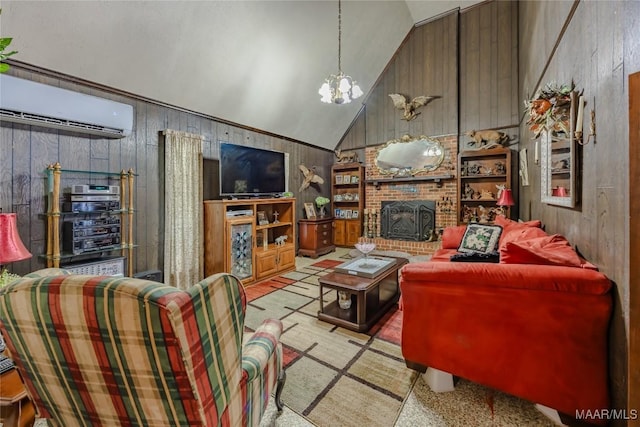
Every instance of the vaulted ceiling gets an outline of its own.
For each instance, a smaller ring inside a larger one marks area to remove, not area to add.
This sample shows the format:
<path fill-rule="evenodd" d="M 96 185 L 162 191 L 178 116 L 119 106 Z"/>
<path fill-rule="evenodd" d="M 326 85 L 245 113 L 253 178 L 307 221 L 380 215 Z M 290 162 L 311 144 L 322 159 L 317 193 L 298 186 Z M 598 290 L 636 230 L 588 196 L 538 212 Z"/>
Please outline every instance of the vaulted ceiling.
<path fill-rule="evenodd" d="M 2 0 L 1 36 L 14 38 L 11 48 L 19 51 L 16 60 L 118 89 L 175 106 L 327 149 L 334 149 L 362 107 L 362 102 L 412 27 L 416 24 L 453 9 L 471 6 L 479 1 L 342 1 L 342 70 L 357 80 L 366 95 L 347 105 L 322 104 L 317 92 L 327 75 L 338 72 L 338 3 L 333 1 L 46 1 Z"/>

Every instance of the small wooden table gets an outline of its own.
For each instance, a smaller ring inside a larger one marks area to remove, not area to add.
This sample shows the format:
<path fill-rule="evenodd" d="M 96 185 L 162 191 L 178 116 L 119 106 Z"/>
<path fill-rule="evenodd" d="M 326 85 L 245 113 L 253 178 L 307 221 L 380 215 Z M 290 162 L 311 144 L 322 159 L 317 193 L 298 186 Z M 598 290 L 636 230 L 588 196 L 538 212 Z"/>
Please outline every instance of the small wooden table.
<path fill-rule="evenodd" d="M 335 246 L 333 243 L 333 217 L 324 217 L 326 218 L 306 219 L 302 219 L 298 221 L 299 227 L 299 232 L 298 234 L 299 242 L 298 256 L 309 256 L 313 258 L 335 251 Z"/>
<path fill-rule="evenodd" d="M 13 369 L 0 375 L 0 424 L 3 423 L 5 427 L 21 427 L 33 425 L 35 418 L 35 409 L 27 394 L 26 390 L 17 371 Z"/>
<path fill-rule="evenodd" d="M 395 265 L 377 276 L 370 278 L 336 272 L 329 273 L 319 279 L 320 307 L 318 314 L 318 319 L 358 332 L 364 332 L 371 328 L 399 299 L 398 270 L 408 261 L 403 258 L 386 257 L 395 259 Z M 325 306 L 323 296 L 325 288 L 348 292 L 351 296 L 351 307 L 347 309 L 340 308 L 337 299 Z"/>

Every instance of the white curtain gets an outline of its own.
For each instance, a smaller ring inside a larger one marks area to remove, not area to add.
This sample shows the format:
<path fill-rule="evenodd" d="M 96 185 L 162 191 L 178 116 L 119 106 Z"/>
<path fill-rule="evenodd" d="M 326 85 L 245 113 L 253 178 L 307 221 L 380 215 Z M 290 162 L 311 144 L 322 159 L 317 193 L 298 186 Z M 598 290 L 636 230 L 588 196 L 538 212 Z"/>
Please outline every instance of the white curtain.
<path fill-rule="evenodd" d="M 186 289 L 195 284 L 203 278 L 202 171 L 202 150 L 203 136 L 171 130 L 163 131 L 165 147 L 165 225 L 164 248 L 164 282 L 181 289 Z"/>

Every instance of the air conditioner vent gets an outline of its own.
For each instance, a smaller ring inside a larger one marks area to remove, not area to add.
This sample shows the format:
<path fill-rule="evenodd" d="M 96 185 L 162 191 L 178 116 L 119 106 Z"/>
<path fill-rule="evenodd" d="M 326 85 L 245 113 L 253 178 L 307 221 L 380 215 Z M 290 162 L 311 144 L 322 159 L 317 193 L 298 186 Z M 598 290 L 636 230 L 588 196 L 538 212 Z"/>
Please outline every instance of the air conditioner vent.
<path fill-rule="evenodd" d="M 123 129 L 113 129 L 91 124 L 75 122 L 68 120 L 64 120 L 43 116 L 0 109 L 0 120 L 31 125 L 39 125 L 44 127 L 55 128 L 65 130 L 74 130 L 79 132 L 101 136 L 112 136 L 115 138 L 121 138 L 125 136 Z"/>
<path fill-rule="evenodd" d="M 131 134 L 133 122 L 133 106 L 48 85 L 4 75 L 0 75 L 0 120 L 66 130 L 112 138 L 121 138 Z"/>

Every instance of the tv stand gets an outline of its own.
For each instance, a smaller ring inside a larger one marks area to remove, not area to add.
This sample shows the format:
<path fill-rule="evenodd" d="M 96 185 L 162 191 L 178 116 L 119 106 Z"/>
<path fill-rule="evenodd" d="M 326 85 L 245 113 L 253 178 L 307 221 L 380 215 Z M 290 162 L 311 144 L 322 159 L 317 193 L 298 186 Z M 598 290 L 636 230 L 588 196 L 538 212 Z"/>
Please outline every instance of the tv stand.
<path fill-rule="evenodd" d="M 205 275 L 208 276 L 220 272 L 232 273 L 246 285 L 257 280 L 262 280 L 295 269 L 296 225 L 295 214 L 296 210 L 294 198 L 256 198 L 250 197 L 245 199 L 219 200 L 204 201 L 204 215 Z"/>

